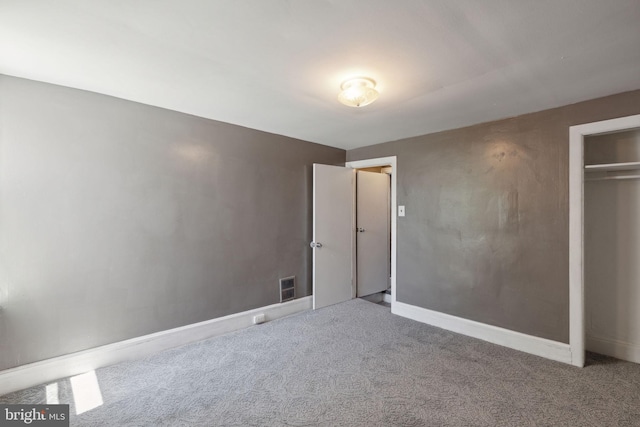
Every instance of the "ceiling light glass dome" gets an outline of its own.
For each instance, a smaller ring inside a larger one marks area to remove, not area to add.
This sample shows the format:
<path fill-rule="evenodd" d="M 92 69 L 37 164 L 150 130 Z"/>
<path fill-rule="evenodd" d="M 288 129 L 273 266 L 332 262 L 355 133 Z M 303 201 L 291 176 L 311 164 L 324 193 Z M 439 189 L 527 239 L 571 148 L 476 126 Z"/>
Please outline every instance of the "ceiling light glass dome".
<path fill-rule="evenodd" d="M 376 83 L 373 79 L 362 77 L 350 79 L 342 83 L 341 88 L 342 90 L 338 96 L 338 100 L 343 104 L 352 107 L 361 107 L 372 103 L 378 98 L 379 92 L 375 89 Z"/>

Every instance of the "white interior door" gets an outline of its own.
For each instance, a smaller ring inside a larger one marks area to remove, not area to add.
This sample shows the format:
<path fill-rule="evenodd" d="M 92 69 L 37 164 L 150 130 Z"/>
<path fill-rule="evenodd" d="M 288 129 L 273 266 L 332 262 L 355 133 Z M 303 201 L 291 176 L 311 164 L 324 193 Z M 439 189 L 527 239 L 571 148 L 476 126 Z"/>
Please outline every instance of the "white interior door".
<path fill-rule="evenodd" d="M 358 171 L 356 181 L 357 195 L 356 232 L 357 246 L 357 296 L 359 297 L 385 291 L 389 287 L 390 269 L 390 177 L 385 173 Z"/>
<path fill-rule="evenodd" d="M 353 299 L 352 264 L 355 226 L 353 222 L 354 218 L 354 202 L 353 198 L 354 184 L 354 170 L 349 168 L 325 165 L 313 164 L 313 241 L 311 245 L 313 249 L 313 308 L 315 309 Z"/>

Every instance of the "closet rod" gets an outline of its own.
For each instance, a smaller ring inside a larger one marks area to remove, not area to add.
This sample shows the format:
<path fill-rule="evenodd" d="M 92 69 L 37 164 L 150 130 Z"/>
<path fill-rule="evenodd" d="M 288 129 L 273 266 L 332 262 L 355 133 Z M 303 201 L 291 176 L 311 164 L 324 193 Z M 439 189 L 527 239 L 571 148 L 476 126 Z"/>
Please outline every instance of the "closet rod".
<path fill-rule="evenodd" d="M 640 178 L 640 175 L 622 175 L 618 176 L 610 176 L 595 178 L 586 178 L 585 181 L 592 181 L 611 180 L 619 180 L 632 179 L 636 179 Z"/>

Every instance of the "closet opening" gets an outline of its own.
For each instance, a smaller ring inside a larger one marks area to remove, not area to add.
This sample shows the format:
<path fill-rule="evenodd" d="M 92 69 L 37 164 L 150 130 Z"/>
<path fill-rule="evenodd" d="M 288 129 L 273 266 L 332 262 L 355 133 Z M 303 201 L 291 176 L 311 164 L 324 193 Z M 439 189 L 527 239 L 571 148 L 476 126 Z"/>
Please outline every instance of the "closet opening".
<path fill-rule="evenodd" d="M 584 188 L 584 278 L 586 350 L 633 362 L 640 363 L 640 182 L 640 128 L 605 134 L 586 136 L 584 140 L 585 183 Z"/>
<path fill-rule="evenodd" d="M 640 305 L 639 272 L 636 260 L 640 254 L 639 205 L 640 159 L 637 136 L 640 131 L 640 115 L 624 117 L 570 127 L 569 150 L 569 347 L 571 365 L 584 366 L 586 349 L 629 360 L 640 356 L 640 334 L 637 308 L 631 308 L 631 299 Z M 605 341 L 609 349 L 601 347 Z"/>

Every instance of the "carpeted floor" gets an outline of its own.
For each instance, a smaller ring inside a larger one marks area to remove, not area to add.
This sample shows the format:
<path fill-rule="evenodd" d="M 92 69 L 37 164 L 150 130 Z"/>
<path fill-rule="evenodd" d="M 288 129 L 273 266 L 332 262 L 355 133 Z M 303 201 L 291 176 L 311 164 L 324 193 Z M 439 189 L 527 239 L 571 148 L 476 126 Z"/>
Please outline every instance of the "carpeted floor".
<path fill-rule="evenodd" d="M 76 416 L 70 380 L 57 382 L 57 394 L 61 403 L 71 403 L 71 426 L 308 426 L 640 426 L 640 365 L 590 354 L 587 367 L 579 369 L 469 338 L 392 315 L 387 308 L 361 300 L 354 300 L 314 312 L 307 312 L 158 354 L 142 360 L 96 370 L 103 405 Z M 45 385 L 0 397 L 0 403 L 46 403 Z"/>

